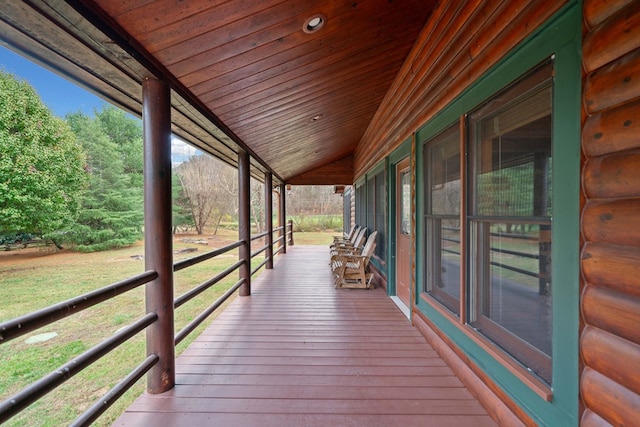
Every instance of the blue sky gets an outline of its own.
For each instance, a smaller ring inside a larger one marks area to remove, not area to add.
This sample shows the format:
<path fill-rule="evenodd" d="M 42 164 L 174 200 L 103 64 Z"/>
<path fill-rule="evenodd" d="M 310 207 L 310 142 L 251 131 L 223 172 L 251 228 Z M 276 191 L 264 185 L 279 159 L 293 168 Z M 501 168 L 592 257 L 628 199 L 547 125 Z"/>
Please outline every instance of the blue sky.
<path fill-rule="evenodd" d="M 35 88 L 42 100 L 55 115 L 63 118 L 66 114 L 79 111 L 91 116 L 96 109 L 101 109 L 107 102 L 80 87 L 0 45 L 0 68 L 26 81 Z M 185 161 L 192 155 L 197 154 L 195 149 L 174 138 L 172 142 L 172 154 L 175 162 Z"/>
<path fill-rule="evenodd" d="M 30 61 L 4 47 L 0 46 L 0 68 L 19 77 L 24 80 L 28 81 L 30 85 L 34 87 L 43 101 L 56 116 L 63 117 L 68 113 L 80 111 L 92 116 L 94 109 L 99 109 L 107 103 L 100 98 Z"/>

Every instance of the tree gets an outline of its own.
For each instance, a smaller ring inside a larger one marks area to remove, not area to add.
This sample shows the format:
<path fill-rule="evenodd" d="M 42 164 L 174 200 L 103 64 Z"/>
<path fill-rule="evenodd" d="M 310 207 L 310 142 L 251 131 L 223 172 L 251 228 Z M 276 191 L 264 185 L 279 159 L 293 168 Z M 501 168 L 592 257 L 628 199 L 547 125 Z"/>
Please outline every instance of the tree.
<path fill-rule="evenodd" d="M 122 112 L 114 111 L 115 107 L 106 107 L 101 111 L 96 113 L 96 118 L 91 118 L 81 113 L 67 115 L 67 120 L 87 151 L 90 176 L 90 185 L 84 196 L 81 213 L 76 224 L 67 234 L 69 240 L 77 244 L 77 249 L 83 251 L 96 251 L 131 245 L 141 237 L 143 221 L 142 150 L 142 127 Z"/>
<path fill-rule="evenodd" d="M 179 177 L 173 170 L 172 175 L 172 224 L 173 234 L 177 233 L 179 229 L 187 229 L 194 225 L 193 218 L 190 212 L 189 200 L 186 195 Z"/>
<path fill-rule="evenodd" d="M 39 235 L 48 234 L 71 225 L 78 216 L 82 191 L 87 185 L 86 158 L 83 149 L 68 125 L 62 120 L 54 116 L 42 102 L 33 88 L 27 83 L 6 72 L 0 71 L 0 234 L 30 233 Z"/>
<path fill-rule="evenodd" d="M 215 233 L 223 216 L 232 212 L 234 205 L 233 197 L 237 194 L 233 189 L 233 175 L 235 170 L 229 166 L 209 156 L 201 155 L 191 157 L 188 161 L 183 163 L 176 168 L 176 173 L 180 180 L 184 192 L 189 202 L 189 208 L 197 234 L 202 234 L 212 218 L 215 225 Z"/>

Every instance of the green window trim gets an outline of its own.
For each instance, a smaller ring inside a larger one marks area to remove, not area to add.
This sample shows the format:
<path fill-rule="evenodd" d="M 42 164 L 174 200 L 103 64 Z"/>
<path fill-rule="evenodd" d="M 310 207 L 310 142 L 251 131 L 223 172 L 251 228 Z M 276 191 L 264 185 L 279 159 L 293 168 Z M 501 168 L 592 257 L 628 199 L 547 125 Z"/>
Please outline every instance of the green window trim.
<path fill-rule="evenodd" d="M 560 266 L 553 271 L 553 281 L 558 285 L 553 288 L 553 355 L 552 398 L 548 401 L 504 364 L 461 330 L 460 325 L 420 297 L 416 298 L 417 307 L 459 346 L 461 350 L 537 422 L 541 425 L 557 425 L 570 426 L 578 424 L 579 390 L 578 366 L 579 298 L 579 229 L 580 155 L 581 42 L 582 14 L 581 1 L 574 1 L 562 9 L 435 117 L 417 131 L 418 149 L 416 155 L 417 186 L 421 186 L 424 178 L 422 147 L 424 143 L 494 94 L 550 56 L 555 56 L 554 128 L 553 133 L 554 146 L 553 179 L 554 185 L 553 204 L 555 213 L 553 219 L 553 265 Z M 417 288 L 423 289 L 425 242 L 423 221 L 417 221 Z M 424 218 L 423 188 L 416 189 L 417 218 Z"/>

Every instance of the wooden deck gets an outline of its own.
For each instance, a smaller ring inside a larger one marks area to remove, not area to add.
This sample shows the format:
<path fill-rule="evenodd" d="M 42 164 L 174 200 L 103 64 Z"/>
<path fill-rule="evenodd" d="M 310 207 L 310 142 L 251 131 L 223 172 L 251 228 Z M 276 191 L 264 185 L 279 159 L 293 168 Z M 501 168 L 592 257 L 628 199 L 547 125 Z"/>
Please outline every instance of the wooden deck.
<path fill-rule="evenodd" d="M 496 426 L 494 421 L 381 289 L 369 290 L 334 289 L 328 264 L 328 248 L 315 246 L 293 246 L 285 256 L 278 257 L 274 269 L 261 273 L 252 283 L 252 297 L 237 298 L 177 360 L 175 389 L 161 395 L 143 395 L 116 421 L 115 426 L 323 426 Z"/>

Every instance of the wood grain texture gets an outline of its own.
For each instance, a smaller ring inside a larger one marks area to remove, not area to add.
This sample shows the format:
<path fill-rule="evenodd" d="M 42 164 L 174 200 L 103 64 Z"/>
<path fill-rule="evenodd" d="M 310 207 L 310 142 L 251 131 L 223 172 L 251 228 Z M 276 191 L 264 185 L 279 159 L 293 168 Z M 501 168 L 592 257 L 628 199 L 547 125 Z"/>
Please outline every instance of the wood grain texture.
<path fill-rule="evenodd" d="M 359 144 L 355 156 L 355 177 L 359 177 L 386 155 L 455 98 L 565 3 L 547 0 L 527 1 L 505 1 L 463 2 L 461 8 L 459 2 L 440 2 L 427 23 Z M 513 18 L 503 20 L 504 13 Z M 449 27 L 459 29 L 459 31 L 448 31 Z M 456 12 L 449 18 L 452 7 Z M 478 56 L 473 57 L 471 50 Z"/>
<path fill-rule="evenodd" d="M 609 18 L 591 31 L 585 36 L 583 46 L 583 62 L 585 70 L 589 73 L 611 62 L 640 47 L 640 2 L 634 1 Z"/>
<path fill-rule="evenodd" d="M 589 242 L 584 245 L 581 257 L 582 265 L 582 271 L 586 282 L 593 285 L 605 287 L 627 294 L 640 296 L 640 250 L 636 247 Z"/>
<path fill-rule="evenodd" d="M 612 425 L 591 410 L 589 409 L 584 411 L 582 418 L 581 416 L 580 425 L 582 427 L 611 427 Z"/>
<path fill-rule="evenodd" d="M 479 377 L 471 366 L 473 366 L 470 360 L 461 358 L 449 341 L 445 342 L 442 338 L 429 324 L 421 312 L 415 311 L 413 317 L 414 324 L 438 353 L 443 358 L 462 381 L 474 394 L 487 409 L 489 413 L 500 425 L 517 426 L 534 426 L 533 421 L 529 418 L 505 395 L 500 391 L 496 394 L 499 389 L 493 382 L 487 383 L 488 379 Z"/>
<path fill-rule="evenodd" d="M 636 77 L 640 71 L 640 2 L 623 0 L 586 0 L 583 5 L 586 27 L 583 50 L 583 66 L 588 73 L 583 86 L 583 121 L 582 146 L 585 160 L 582 172 L 583 196 L 582 220 L 583 246 L 581 257 L 582 276 L 581 321 L 582 330 L 580 342 L 581 362 L 580 386 L 582 405 L 581 426 L 637 425 L 640 400 L 640 381 L 637 368 L 640 355 L 640 336 L 638 332 L 640 305 L 640 235 L 637 231 L 640 200 L 638 165 L 640 161 L 639 147 L 640 80 Z"/>
<path fill-rule="evenodd" d="M 582 145 L 584 153 L 591 157 L 603 155 L 631 149 L 640 148 L 640 107 L 640 101 L 634 101 L 622 105 L 590 116 L 586 120 L 583 128 L 582 139 Z"/>
<path fill-rule="evenodd" d="M 582 218 L 582 230 L 584 238 L 588 241 L 631 246 L 638 248 L 640 245 L 640 215 L 638 215 L 640 207 L 640 198 L 622 198 L 613 200 L 591 200 L 587 202 L 584 208 Z"/>
<path fill-rule="evenodd" d="M 336 161 L 303 174 L 290 178 L 288 182 L 293 185 L 322 185 L 323 182 L 326 182 L 326 177 L 331 176 L 333 181 L 337 184 L 348 185 L 353 182 L 353 156 L 349 156 Z"/>
<path fill-rule="evenodd" d="M 251 297 L 236 298 L 184 352 L 176 361 L 176 386 L 172 391 L 159 395 L 143 395 L 116 421 L 115 426 L 153 425 L 164 426 L 221 425 L 266 426 L 298 425 L 313 426 L 346 425 L 466 426 L 492 426 L 496 425 L 478 401 L 380 288 L 372 290 L 335 289 L 327 259 L 327 246 L 292 246 L 285 256 L 277 257 L 272 270 L 267 270 L 253 280 Z"/>
<path fill-rule="evenodd" d="M 585 82 L 584 91 L 584 101 L 588 113 L 591 114 L 629 102 L 640 96 L 640 48 L 626 55 L 591 73 Z"/>
<path fill-rule="evenodd" d="M 593 286 L 586 286 L 582 296 L 582 310 L 584 319 L 586 323 L 640 345 L 640 330 L 637 325 L 640 324 L 640 297 L 632 296 L 619 292 L 610 289 Z M 583 353 L 588 350 L 583 348 Z M 631 368 L 628 364 L 626 368 Z"/>
<path fill-rule="evenodd" d="M 584 0 L 583 7 L 584 19 L 589 29 L 592 29 L 609 18 L 623 8 L 635 0 Z"/>
<path fill-rule="evenodd" d="M 330 174 L 322 174 L 321 168 L 336 160 L 352 154 L 431 11 L 435 1 L 412 0 L 392 3 L 385 0 L 359 2 L 299 0 L 268 0 L 220 1 L 194 0 L 189 2 L 133 0 L 127 5 L 109 0 L 97 0 L 97 4 L 189 90 L 260 158 L 286 180 L 317 169 L 314 176 L 324 184 L 338 184 Z M 307 34 L 302 30 L 305 19 L 321 12 L 326 18 L 325 26 L 317 33 Z M 323 120 L 312 121 L 319 114 Z"/>
<path fill-rule="evenodd" d="M 582 333 L 581 339 L 584 344 L 582 354 L 584 360 L 587 365 L 628 389 L 639 395 L 640 395 L 640 370 L 632 368 L 640 366 L 640 345 L 631 342 L 592 326 L 587 326 Z"/>
<path fill-rule="evenodd" d="M 592 410 L 609 423 L 616 426 L 632 426 L 637 424 L 638 418 L 638 408 L 640 408 L 640 396 L 634 393 L 591 368 L 585 368 L 582 378 L 580 389 L 586 405 Z"/>
<path fill-rule="evenodd" d="M 585 165 L 583 173 L 583 187 L 586 194 L 590 199 L 619 198 L 640 197 L 640 150 L 635 150 L 620 153 L 620 152 L 590 159 Z"/>

